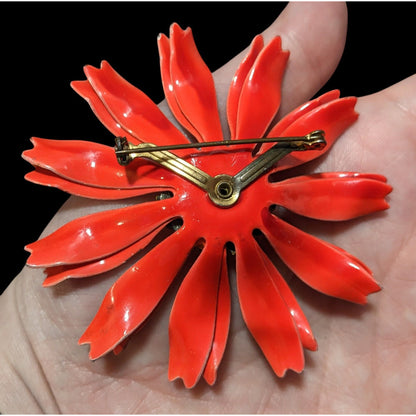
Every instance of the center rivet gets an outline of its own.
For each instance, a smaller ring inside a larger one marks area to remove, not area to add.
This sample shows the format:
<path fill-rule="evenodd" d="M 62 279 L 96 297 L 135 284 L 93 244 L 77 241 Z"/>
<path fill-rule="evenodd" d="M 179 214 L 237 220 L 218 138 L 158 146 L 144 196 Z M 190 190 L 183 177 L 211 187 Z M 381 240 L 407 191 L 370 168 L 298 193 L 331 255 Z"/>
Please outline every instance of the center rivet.
<path fill-rule="evenodd" d="M 222 181 L 217 183 L 215 187 L 215 191 L 218 197 L 223 199 L 227 199 L 231 197 L 233 194 L 233 187 L 231 183 L 226 181 Z"/>

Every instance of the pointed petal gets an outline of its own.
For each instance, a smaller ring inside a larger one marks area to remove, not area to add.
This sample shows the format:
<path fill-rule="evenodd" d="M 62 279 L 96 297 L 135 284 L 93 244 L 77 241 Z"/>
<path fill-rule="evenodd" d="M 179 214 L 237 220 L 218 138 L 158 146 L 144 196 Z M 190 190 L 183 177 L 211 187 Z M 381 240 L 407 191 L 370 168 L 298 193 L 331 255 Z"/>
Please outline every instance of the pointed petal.
<path fill-rule="evenodd" d="M 82 184 L 96 187 L 129 189 L 134 188 L 165 188 L 177 177 L 165 169 L 157 167 L 153 164 L 142 160 L 125 167 L 119 165 L 115 156 L 114 148 L 93 142 L 73 140 L 52 140 L 36 138 L 31 138 L 34 148 L 23 152 L 23 158 L 34 166 L 48 170 L 65 179 Z"/>
<path fill-rule="evenodd" d="M 330 296 L 336 297 L 353 302 L 364 304 L 367 300 L 366 295 L 380 290 L 379 286 L 373 278 L 370 270 L 361 262 L 343 250 L 308 234 L 298 229 L 269 213 L 268 210 L 263 210 L 263 216 L 264 232 L 267 238 L 281 258 L 296 275 L 307 284 L 313 288 Z"/>
<path fill-rule="evenodd" d="M 85 73 L 91 85 L 109 113 L 120 126 L 124 130 L 141 142 L 150 142 L 159 145 L 186 143 L 188 142 L 182 133 L 168 120 L 155 103 L 140 90 L 129 83 L 124 79 L 105 61 L 103 61 L 100 69 L 89 66 L 85 66 Z"/>
<path fill-rule="evenodd" d="M 358 115 L 354 110 L 356 99 L 355 97 L 346 97 L 325 103 L 307 112 L 297 119 L 280 133 L 279 136 L 303 136 L 315 130 L 323 130 L 325 133 L 325 139 L 328 145 L 322 150 L 313 150 L 305 152 L 293 152 L 280 161 L 274 171 L 278 171 L 302 164 L 314 159 L 324 154 L 330 149 L 337 138 L 357 119 Z M 277 137 L 273 129 L 268 136 L 273 137 Z M 267 148 L 263 146 L 262 151 L 264 152 Z"/>
<path fill-rule="evenodd" d="M 215 383 L 217 375 L 217 371 L 222 359 L 225 349 L 229 332 L 231 309 L 231 298 L 226 256 L 226 252 L 224 250 L 221 269 L 221 273 L 219 286 L 217 306 L 215 329 L 211 352 L 207 361 L 203 376 L 207 383 L 211 385 Z"/>
<path fill-rule="evenodd" d="M 70 194 L 87 198 L 105 200 L 116 200 L 129 198 L 154 193 L 167 192 L 173 190 L 167 187 L 166 188 L 156 187 L 134 187 L 130 189 L 108 188 L 96 187 L 73 182 L 57 175 L 52 172 L 42 168 L 36 167 L 37 169 L 25 175 L 25 179 L 33 183 L 41 185 L 54 187 Z"/>
<path fill-rule="evenodd" d="M 241 310 L 247 326 L 276 374 L 281 378 L 286 372 L 288 368 L 300 373 L 304 367 L 304 361 L 303 350 L 294 320 L 284 300 L 280 294 L 266 265 L 269 260 L 262 253 L 254 239 L 250 241 L 241 239 L 235 242 L 237 257 L 237 287 Z"/>
<path fill-rule="evenodd" d="M 238 107 L 236 134 L 236 139 L 242 139 L 263 137 L 279 108 L 281 96 L 281 83 L 286 65 L 290 52 L 281 50 L 281 41 L 280 37 L 275 37 L 259 54 L 245 81 L 241 91 Z"/>
<path fill-rule="evenodd" d="M 216 318 L 218 292 L 222 261 L 223 245 L 216 242 L 207 241 L 201 253 L 181 284 L 172 308 L 169 325 L 169 333 L 170 347 L 168 380 L 181 378 L 187 388 L 193 387 L 198 381 L 203 371 L 212 347 Z"/>
<path fill-rule="evenodd" d="M 191 29 L 182 30 L 177 24 L 172 24 L 170 31 L 170 44 L 171 48 L 170 67 L 171 80 L 178 105 L 185 116 L 199 134 L 198 140 L 207 141 L 220 140 L 223 138 L 220 120 L 218 112 L 215 86 L 211 72 L 202 59 L 197 49 L 193 38 Z"/>
<path fill-rule="evenodd" d="M 163 224 L 155 229 L 135 243 L 120 251 L 107 257 L 96 260 L 90 262 L 72 265 L 67 265 L 51 267 L 46 269 L 47 276 L 43 283 L 44 287 L 52 286 L 69 278 L 82 278 L 97 275 L 108 271 L 118 267 L 149 244 L 161 230 L 165 225 Z"/>
<path fill-rule="evenodd" d="M 335 100 L 339 98 L 340 92 L 339 90 L 332 90 L 314 99 L 303 104 L 292 111 L 282 118 L 270 131 L 267 137 L 277 137 L 281 136 L 284 131 L 299 118 L 318 107 L 322 105 Z M 270 147 L 274 144 L 265 144 L 263 151 L 266 150 L 266 146 Z"/>
<path fill-rule="evenodd" d="M 186 227 L 182 227 L 172 235 L 155 247 L 117 280 L 107 293 L 96 315 L 87 329 L 79 340 L 79 344 L 90 344 L 90 359 L 96 359 L 113 349 L 143 323 L 161 300 L 186 259 L 195 242 L 194 232 L 189 232 Z"/>
<path fill-rule="evenodd" d="M 158 45 L 160 60 L 160 64 L 162 83 L 164 91 L 165 97 L 172 112 L 178 122 L 195 137 L 201 139 L 199 133 L 189 121 L 178 104 L 174 90 L 175 86 L 172 80 L 170 70 L 170 57 L 171 53 L 170 40 L 164 34 L 160 34 L 158 38 Z"/>
<path fill-rule="evenodd" d="M 298 214 L 317 219 L 334 221 L 347 220 L 378 211 L 387 209 L 389 206 L 384 198 L 391 192 L 392 187 L 385 183 L 385 177 L 380 180 L 374 179 L 373 175 L 343 172 L 326 174 L 317 174 L 299 177 L 272 184 L 270 185 L 275 191 L 275 197 L 274 202 L 285 207 Z"/>
<path fill-rule="evenodd" d="M 227 101 L 227 117 L 230 130 L 231 139 L 236 139 L 236 134 L 237 118 L 239 102 L 242 88 L 248 74 L 261 50 L 263 49 L 264 45 L 263 37 L 261 35 L 257 35 L 251 43 L 249 52 L 240 64 L 234 76 L 230 86 Z"/>
<path fill-rule="evenodd" d="M 276 288 L 284 300 L 296 325 L 303 347 L 313 351 L 317 350 L 317 343 L 313 335 L 312 331 L 308 322 L 296 299 L 288 285 L 282 276 L 263 252 L 260 253 L 263 257 L 264 264 Z"/>
<path fill-rule="evenodd" d="M 76 219 L 66 224 L 48 236 L 29 245 L 25 249 L 32 253 L 26 264 L 35 267 L 48 267 L 65 264 L 77 264 L 105 257 L 122 249 L 134 243 L 158 226 L 166 222 L 175 216 L 176 197 L 164 200 L 145 203 L 92 214 Z"/>
<path fill-rule="evenodd" d="M 88 80 L 84 81 L 75 81 L 71 82 L 71 86 L 79 95 L 85 99 L 100 122 L 116 137 L 126 137 L 129 142 L 136 144 L 141 142 L 133 135 L 123 128 L 106 108 L 103 102 L 94 90 Z"/>

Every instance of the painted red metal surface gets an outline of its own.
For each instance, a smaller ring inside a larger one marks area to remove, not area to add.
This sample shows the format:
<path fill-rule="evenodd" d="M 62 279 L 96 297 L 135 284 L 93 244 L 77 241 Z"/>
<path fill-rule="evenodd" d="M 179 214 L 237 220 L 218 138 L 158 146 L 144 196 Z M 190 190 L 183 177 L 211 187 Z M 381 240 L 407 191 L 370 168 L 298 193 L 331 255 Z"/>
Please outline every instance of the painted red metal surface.
<path fill-rule="evenodd" d="M 90 359 L 96 359 L 111 351 L 118 354 L 124 347 L 130 335 L 142 325 L 160 301 L 191 253 L 194 260 L 180 285 L 171 313 L 169 328 L 170 346 L 169 379 L 182 378 L 186 387 L 193 387 L 201 377 L 213 385 L 226 346 L 231 309 L 227 261 L 231 255 L 226 243 L 234 244 L 238 296 L 244 321 L 276 374 L 282 377 L 289 368 L 300 373 L 304 367 L 303 348 L 314 350 L 318 347 L 308 322 L 288 285 L 259 243 L 253 232 L 261 233 L 288 267 L 309 286 L 328 295 L 358 303 L 365 303 L 367 295 L 381 289 L 367 266 L 343 250 L 304 232 L 280 218 L 270 207 L 280 205 L 300 215 L 325 221 L 344 221 L 389 208 L 384 198 L 392 190 L 382 175 L 350 172 L 322 173 L 279 180 L 279 171 L 307 162 L 322 155 L 357 118 L 355 97 L 339 98 L 339 91 L 331 91 L 299 107 L 271 126 L 280 104 L 281 82 L 290 52 L 281 49 L 281 41 L 278 36 L 265 46 L 261 36 L 257 36 L 231 82 L 227 104 L 227 118 L 232 139 L 261 138 L 269 130 L 268 137 L 304 135 L 314 130 L 325 130 L 327 145 L 324 150 L 291 153 L 245 189 L 234 206 L 225 208 L 214 205 L 203 190 L 150 161 L 139 159 L 127 166 L 119 166 L 112 147 L 85 141 L 60 141 L 32 138 L 34 148 L 24 152 L 23 157 L 36 168 L 26 179 L 39 184 L 53 186 L 78 196 L 107 200 L 162 193 L 163 198 L 92 214 L 72 221 L 48 236 L 27 246 L 29 266 L 46 268 L 45 286 L 54 285 L 68 278 L 85 278 L 116 268 L 144 249 L 158 236 L 158 243 L 124 273 L 108 291 L 94 319 L 79 340 L 79 344 L 90 344 Z M 217 108 L 216 94 L 212 75 L 197 51 L 190 28 L 183 30 L 173 23 L 169 37 L 161 35 L 158 40 L 163 87 L 170 109 L 180 124 L 199 141 L 220 140 L 224 137 Z M 158 145 L 188 143 L 187 136 L 174 126 L 146 95 L 122 78 L 106 61 L 99 68 L 85 67 L 86 81 L 74 81 L 71 86 L 87 100 L 97 117 L 114 135 L 126 137 L 131 143 L 150 142 Z M 177 150 L 176 154 L 213 176 L 225 173 L 233 176 L 252 161 L 254 144 L 237 149 Z M 181 224 L 166 231 L 167 226 L 178 219 Z M 264 153 L 271 145 L 264 144 L 258 153 Z"/>

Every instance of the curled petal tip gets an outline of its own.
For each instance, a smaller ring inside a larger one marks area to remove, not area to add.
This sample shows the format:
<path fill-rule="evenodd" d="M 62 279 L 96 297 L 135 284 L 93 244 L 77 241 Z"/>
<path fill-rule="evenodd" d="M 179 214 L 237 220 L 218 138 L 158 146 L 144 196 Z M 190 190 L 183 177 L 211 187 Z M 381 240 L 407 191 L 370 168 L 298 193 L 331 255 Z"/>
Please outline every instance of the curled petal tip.
<path fill-rule="evenodd" d="M 304 367 L 300 368 L 291 368 L 285 369 L 283 373 L 280 377 L 282 378 L 286 376 L 287 372 L 290 370 L 296 372 L 294 373 L 301 374 L 303 372 L 304 368 Z"/>
<path fill-rule="evenodd" d="M 316 340 L 310 328 L 305 326 L 305 323 L 302 327 L 299 323 L 298 326 L 298 330 L 299 334 L 302 344 L 303 347 L 311 351 L 315 351 L 318 349 L 318 345 Z"/>
<path fill-rule="evenodd" d="M 88 327 L 80 337 L 78 341 L 78 343 L 79 345 L 90 344 L 92 343 L 91 334 L 92 333 L 91 328 L 91 323 Z"/>
<path fill-rule="evenodd" d="M 29 252 L 31 254 L 30 255 L 26 262 L 27 266 L 31 267 L 32 268 L 39 268 L 43 266 L 34 258 L 35 256 L 35 252 L 34 254 L 35 249 L 32 247 L 38 242 L 34 242 L 29 244 L 24 247 L 25 251 Z"/>
<path fill-rule="evenodd" d="M 174 33 L 178 33 L 178 32 L 183 34 L 188 33 L 192 31 L 190 27 L 185 28 L 187 29 L 182 29 L 182 27 L 177 23 L 175 22 L 171 24 L 169 29 L 171 37 Z"/>
<path fill-rule="evenodd" d="M 101 357 L 107 353 L 109 351 L 102 351 L 104 350 L 99 351 L 100 345 L 92 339 L 87 336 L 86 334 L 88 330 L 87 328 L 87 331 L 82 335 L 78 341 L 78 345 L 88 345 L 90 346 L 90 350 L 88 356 L 90 360 L 95 360 Z"/>
<path fill-rule="evenodd" d="M 169 29 L 170 33 L 175 30 L 179 30 L 177 29 L 181 30 L 180 25 L 179 27 L 178 23 L 174 22 L 170 25 Z"/>
<path fill-rule="evenodd" d="M 215 371 L 209 372 L 205 371 L 204 374 L 204 380 L 211 386 L 213 386 L 215 383 L 217 378 L 217 374 Z"/>
<path fill-rule="evenodd" d="M 88 64 L 83 67 L 84 72 L 87 76 L 87 77 L 92 73 L 94 73 L 100 70 L 100 68 L 97 68 L 92 65 Z"/>
<path fill-rule="evenodd" d="M 42 284 L 42 287 L 51 287 L 59 283 L 61 281 L 54 281 L 50 279 L 48 277 L 46 278 L 45 279 Z"/>
<path fill-rule="evenodd" d="M 317 351 L 318 349 L 318 344 L 315 338 L 313 338 L 313 340 L 310 344 L 304 345 L 305 348 L 311 351 Z"/>
<path fill-rule="evenodd" d="M 89 344 L 91 343 L 86 339 L 85 334 L 85 333 L 79 338 L 78 343 L 78 345 L 82 345 Z"/>
<path fill-rule="evenodd" d="M 368 294 L 369 295 L 382 291 L 383 289 L 382 285 L 373 278 L 372 279 L 372 287 L 369 289 Z"/>
<path fill-rule="evenodd" d="M 187 378 L 177 374 L 169 374 L 168 372 L 168 380 L 172 382 L 173 381 L 177 380 L 181 380 L 183 384 L 186 389 L 191 389 L 195 387 L 199 380 L 200 379 L 194 380 L 188 380 Z"/>
<path fill-rule="evenodd" d="M 289 370 L 293 371 L 298 374 L 301 374 L 304 370 L 304 362 L 301 363 L 297 365 L 295 365 L 289 366 L 291 367 L 282 368 L 279 370 L 274 369 L 276 375 L 280 378 L 284 378 L 287 374 Z"/>

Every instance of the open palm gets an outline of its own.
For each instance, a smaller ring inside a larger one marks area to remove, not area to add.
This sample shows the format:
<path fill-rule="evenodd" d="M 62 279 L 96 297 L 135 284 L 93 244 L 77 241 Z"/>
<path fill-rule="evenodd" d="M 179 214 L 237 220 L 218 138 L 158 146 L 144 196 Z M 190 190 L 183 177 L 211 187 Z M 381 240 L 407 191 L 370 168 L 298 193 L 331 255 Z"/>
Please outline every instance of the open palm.
<path fill-rule="evenodd" d="M 168 320 L 175 289 L 170 291 L 147 325 L 132 338 L 127 349 L 117 357 L 111 354 L 95 362 L 88 360 L 86 347 L 77 347 L 76 341 L 88 325 L 107 290 L 122 272 L 113 271 L 95 278 L 66 281 L 53 288 L 41 289 L 42 272 L 25 268 L 0 298 L 0 367 L 3 375 L 0 380 L 1 412 L 128 413 L 132 412 L 183 413 L 210 412 L 216 413 L 269 412 L 279 413 L 338 412 L 356 413 L 373 412 L 416 412 L 416 378 L 413 374 L 416 363 L 416 288 L 415 281 L 416 217 L 412 203 L 416 198 L 416 179 L 411 170 L 416 162 L 416 148 L 413 137 L 416 131 L 416 75 L 379 93 L 359 99 L 356 108 L 360 115 L 359 119 L 338 141 L 325 157 L 307 166 L 308 171 L 351 171 L 380 173 L 387 177 L 394 190 L 389 199 L 391 206 L 389 211 L 345 223 L 325 224 L 303 219 L 302 228 L 349 251 L 370 266 L 384 290 L 370 298 L 367 306 L 355 305 L 319 294 L 293 277 L 290 284 L 318 339 L 319 351 L 307 353 L 304 374 L 288 373 L 284 379 L 277 379 L 244 326 L 235 295 L 228 345 L 216 385 L 211 388 L 202 381 L 193 390 L 186 390 L 180 381 L 170 383 L 167 379 L 168 341 Z M 338 3 L 321 4 L 289 4 L 272 26 L 263 33 L 266 42 L 276 35 L 281 35 L 284 48 L 292 52 L 283 86 L 281 116 L 308 99 L 322 86 L 335 69 L 343 49 L 347 22 L 345 5 Z M 72 197 L 44 232 L 49 233 L 71 219 L 116 205 Z M 241 56 L 214 73 L 222 115 L 229 83 Z"/>

